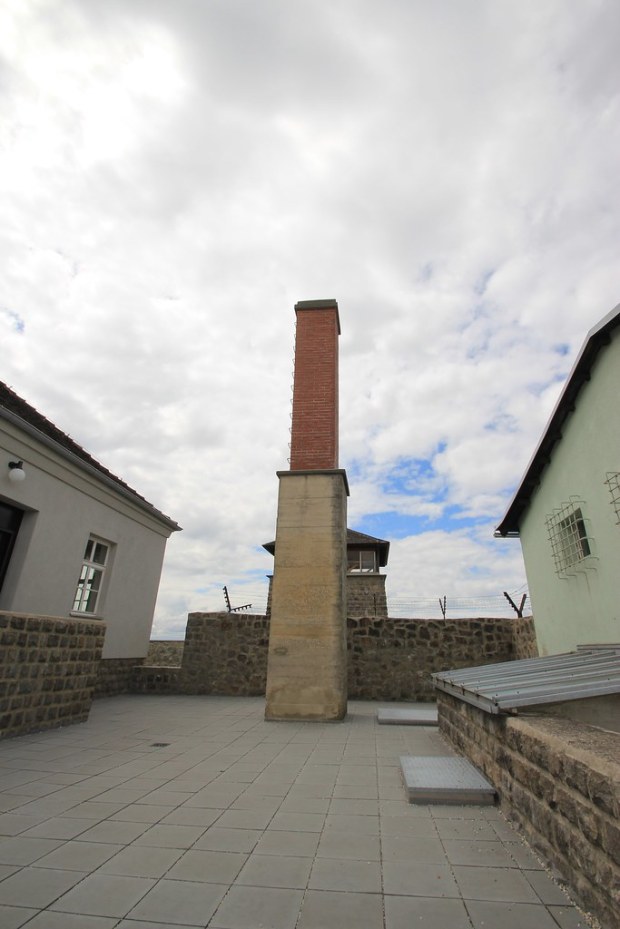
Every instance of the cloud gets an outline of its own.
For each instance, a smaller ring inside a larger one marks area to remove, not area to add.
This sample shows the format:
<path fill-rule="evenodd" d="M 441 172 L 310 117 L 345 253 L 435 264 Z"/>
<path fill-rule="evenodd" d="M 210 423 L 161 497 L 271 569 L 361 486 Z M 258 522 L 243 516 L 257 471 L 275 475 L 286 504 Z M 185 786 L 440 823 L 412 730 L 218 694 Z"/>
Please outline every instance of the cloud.
<path fill-rule="evenodd" d="M 351 477 L 350 520 L 384 538 L 399 521 L 388 568 L 388 586 L 404 596 L 419 590 L 479 594 L 524 580 L 517 543 L 501 543 L 490 536 L 530 456 L 586 331 L 617 302 L 620 213 L 614 198 L 620 130 L 620 65 L 613 40 L 620 26 L 620 9 L 610 0 L 567 6 L 556 0 L 537 5 L 447 2 L 438 7 L 398 0 L 305 4 L 304 15 L 280 0 L 255 2 L 28 0 L 0 11 L 3 124 L 0 130 L 3 379 L 185 529 L 169 543 L 157 611 L 158 634 L 181 629 L 186 611 L 220 603 L 221 585 L 262 590 L 272 563 L 260 544 L 274 538 L 278 470 L 287 467 L 295 301 L 336 296 L 341 316 L 341 458 Z"/>

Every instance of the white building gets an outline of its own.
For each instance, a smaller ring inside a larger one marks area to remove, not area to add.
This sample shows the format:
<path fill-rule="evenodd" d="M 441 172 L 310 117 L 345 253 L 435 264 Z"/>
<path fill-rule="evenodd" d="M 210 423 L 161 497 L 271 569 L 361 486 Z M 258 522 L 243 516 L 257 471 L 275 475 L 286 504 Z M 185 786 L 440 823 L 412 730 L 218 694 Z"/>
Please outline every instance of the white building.
<path fill-rule="evenodd" d="M 495 535 L 520 537 L 531 598 L 540 655 L 555 654 L 573 650 L 578 644 L 620 643 L 620 304 L 589 332 L 520 485 Z"/>
<path fill-rule="evenodd" d="M 140 659 L 146 656 L 167 538 L 180 527 L 106 469 L 52 423 L 0 381 L 0 610 L 16 613 L 97 618 L 107 623 L 103 657 L 111 662 Z"/>

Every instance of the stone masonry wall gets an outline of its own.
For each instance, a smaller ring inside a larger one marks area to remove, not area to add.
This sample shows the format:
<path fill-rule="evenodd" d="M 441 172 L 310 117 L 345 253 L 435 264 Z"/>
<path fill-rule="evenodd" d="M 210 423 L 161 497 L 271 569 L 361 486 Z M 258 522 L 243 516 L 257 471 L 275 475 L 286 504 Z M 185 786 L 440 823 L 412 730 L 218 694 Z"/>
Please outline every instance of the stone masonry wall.
<path fill-rule="evenodd" d="M 143 664 L 145 658 L 117 658 L 115 659 L 102 659 L 99 665 L 94 694 L 95 698 L 113 696 L 134 692 L 135 669 Z"/>
<path fill-rule="evenodd" d="M 105 624 L 99 621 L 19 614 L 2 611 L 0 615 L 0 738 L 81 722 L 88 718 L 105 634 Z"/>
<path fill-rule="evenodd" d="M 388 614 L 386 593 L 385 588 L 386 575 L 366 573 L 348 574 L 346 579 L 347 589 L 347 611 L 349 617 L 360 617 L 369 616 L 387 618 Z"/>
<path fill-rule="evenodd" d="M 144 664 L 151 665 L 174 667 L 180 667 L 182 663 L 184 645 L 184 641 L 160 640 L 151 640 L 148 653 Z"/>
<path fill-rule="evenodd" d="M 196 694 L 203 693 L 251 696 L 265 694 L 269 627 L 269 623 L 265 615 L 221 612 L 217 613 L 190 613 L 188 618 L 180 684 L 181 692 Z"/>
<path fill-rule="evenodd" d="M 349 697 L 360 699 L 433 701 L 436 697 L 430 674 L 435 671 L 488 664 L 532 656 L 533 622 L 531 617 L 521 619 L 497 618 L 442 620 L 353 618 L 348 618 L 349 678 Z"/>
<path fill-rule="evenodd" d="M 434 671 L 533 656 L 533 623 L 531 617 L 520 619 L 488 619 L 436 620 L 371 618 L 365 617 L 348 619 L 348 696 L 354 699 L 405 700 L 435 700 L 435 695 L 429 675 Z M 224 695 L 261 695 L 265 694 L 268 650 L 269 620 L 265 615 L 218 613 L 193 613 L 189 615 L 181 670 L 177 671 L 169 665 L 150 663 L 134 671 L 134 689 L 144 692 L 175 693 L 210 693 Z"/>
<path fill-rule="evenodd" d="M 468 756 L 496 787 L 503 808 L 509 817 L 519 825 L 528 840 L 544 859 L 552 864 L 562 876 L 576 901 L 596 915 L 606 929 L 620 929 L 620 736 L 576 721 L 541 716 L 509 717 L 489 714 L 448 694 L 438 693 L 440 729 L 460 752 Z"/>

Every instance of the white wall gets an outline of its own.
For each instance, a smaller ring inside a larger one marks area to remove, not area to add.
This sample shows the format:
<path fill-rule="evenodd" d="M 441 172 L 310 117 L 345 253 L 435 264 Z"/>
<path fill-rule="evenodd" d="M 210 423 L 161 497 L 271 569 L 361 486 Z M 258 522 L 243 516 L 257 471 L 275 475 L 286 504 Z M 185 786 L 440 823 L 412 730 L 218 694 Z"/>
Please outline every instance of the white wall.
<path fill-rule="evenodd" d="M 551 462 L 542 473 L 541 482 L 520 525 L 520 533 L 539 647 L 542 655 L 559 653 L 574 649 L 577 644 L 620 642 L 620 529 L 606 484 L 607 472 L 620 472 L 620 332 L 616 328 L 611 344 L 601 350 L 591 372 L 591 380 L 583 386 L 576 402 L 576 408 L 564 424 L 562 438 L 553 449 Z M 593 541 L 593 557 L 584 561 L 592 570 L 579 570 L 575 576 L 562 579 L 556 575 L 545 521 L 547 516 L 573 496 L 583 500 L 582 512 Z"/>
<path fill-rule="evenodd" d="M 47 615 L 69 616 L 86 543 L 92 533 L 112 543 L 112 559 L 106 574 L 98 617 L 105 621 L 107 627 L 103 658 L 140 657 L 146 655 L 166 542 L 170 530 L 150 515 L 97 480 L 9 423 L 0 419 L 0 498 L 26 510 L 0 597 L 0 609 Z M 8 460 L 24 460 L 25 481 L 15 484 L 8 480 Z"/>

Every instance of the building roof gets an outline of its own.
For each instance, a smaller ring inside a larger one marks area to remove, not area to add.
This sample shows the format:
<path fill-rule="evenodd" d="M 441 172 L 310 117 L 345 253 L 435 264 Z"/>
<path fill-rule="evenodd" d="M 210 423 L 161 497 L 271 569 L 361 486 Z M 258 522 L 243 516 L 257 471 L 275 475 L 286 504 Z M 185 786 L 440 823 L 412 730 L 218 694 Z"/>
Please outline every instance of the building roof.
<path fill-rule="evenodd" d="M 379 555 L 379 566 L 383 567 L 387 565 L 390 544 L 389 541 L 379 539 L 363 533 L 347 528 L 347 547 L 354 547 L 370 549 L 377 551 Z M 262 545 L 271 555 L 275 555 L 275 541 L 271 541 Z"/>
<path fill-rule="evenodd" d="M 590 330 L 573 366 L 537 447 L 527 467 L 523 478 L 509 505 L 507 510 L 495 533 L 496 536 L 518 535 L 520 520 L 531 499 L 533 493 L 540 482 L 542 473 L 549 462 L 555 445 L 561 439 L 563 425 L 574 410 L 580 390 L 585 383 L 590 380 L 591 371 L 600 352 L 611 340 L 611 334 L 620 324 L 620 303 L 594 327 Z"/>
<path fill-rule="evenodd" d="M 174 531 L 178 531 L 181 527 L 173 520 L 158 510 L 136 491 L 106 468 L 68 435 L 56 426 L 42 414 L 20 397 L 4 383 L 0 381 L 0 417 L 11 422 L 75 465 L 97 477 L 113 489 Z"/>

